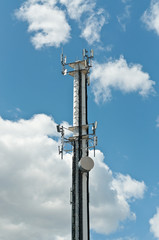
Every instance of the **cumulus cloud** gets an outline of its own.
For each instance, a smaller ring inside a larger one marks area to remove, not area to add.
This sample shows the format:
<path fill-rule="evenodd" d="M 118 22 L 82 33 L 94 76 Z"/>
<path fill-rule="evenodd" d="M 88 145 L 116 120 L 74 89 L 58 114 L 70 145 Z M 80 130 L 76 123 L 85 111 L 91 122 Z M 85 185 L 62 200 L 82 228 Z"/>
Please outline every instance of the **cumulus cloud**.
<path fill-rule="evenodd" d="M 60 0 L 60 2 L 66 6 L 69 15 L 71 19 L 73 19 L 77 21 L 79 26 L 81 30 L 81 37 L 85 39 L 89 44 L 92 44 L 100 41 L 100 35 L 102 28 L 105 23 L 107 23 L 106 19 L 108 19 L 108 14 L 105 13 L 104 9 L 96 9 L 96 4 L 95 0 Z"/>
<path fill-rule="evenodd" d="M 70 240 L 71 207 L 69 203 L 69 191 L 71 184 L 71 155 L 65 154 L 62 161 L 57 153 L 58 139 L 58 134 L 56 131 L 56 122 L 50 117 L 43 114 L 39 114 L 27 120 L 11 121 L 0 118 L 0 217 L 0 239 L 9 240 L 28 240 L 41 239 L 52 240 Z M 104 155 L 98 150 L 96 154 L 95 162 L 95 166 L 90 175 L 90 196 L 91 228 L 98 233 L 108 234 L 117 229 L 121 221 L 135 215 L 131 212 L 129 200 L 143 197 L 145 186 L 143 182 L 139 182 L 133 179 L 129 176 L 120 175 L 114 176 L 109 168 L 104 162 Z"/>
<path fill-rule="evenodd" d="M 77 22 L 78 26 L 81 30 L 81 37 L 85 38 L 88 43 L 92 44 L 97 41 L 98 43 L 100 39 L 100 33 L 103 26 L 106 22 L 106 18 L 103 9 L 96 9 L 96 4 L 95 0 L 41 0 L 26 0 L 22 5 L 15 13 L 16 17 L 20 20 L 28 22 L 28 31 L 34 34 L 31 39 L 32 42 L 36 49 L 38 49 L 44 46 L 51 46 L 58 47 L 62 44 L 65 44 L 70 38 L 70 34 L 71 28 L 66 19 L 66 12 L 68 13 L 68 17 L 73 20 Z M 66 10 L 62 8 L 65 6 Z"/>
<path fill-rule="evenodd" d="M 150 77 L 148 73 L 142 71 L 142 66 L 138 64 L 128 64 L 126 60 L 125 60 L 123 56 L 122 55 L 119 59 L 115 60 L 111 60 L 106 63 L 100 64 L 96 62 L 94 63 L 94 67 L 92 70 L 91 77 L 93 85 L 93 91 L 95 96 L 95 100 L 98 104 L 100 100 L 106 101 L 110 100 L 112 96 L 111 91 L 112 89 L 119 90 L 124 93 L 137 92 L 143 97 L 147 96 L 151 93 L 155 92 L 154 88 L 155 82 L 151 80 L 150 81 Z"/>
<path fill-rule="evenodd" d="M 95 0 L 60 0 L 61 4 L 65 5 L 69 15 L 71 19 L 78 20 L 80 20 L 81 16 L 85 13 L 90 13 L 94 12 L 95 4 L 96 6 Z"/>
<path fill-rule="evenodd" d="M 95 42 L 99 42 L 100 40 L 100 36 L 101 30 L 103 26 L 106 22 L 104 15 L 102 15 L 103 11 L 102 9 L 95 13 L 91 14 L 91 16 L 87 19 L 86 19 L 84 28 L 82 27 L 81 26 L 82 30 L 81 37 L 85 38 L 89 44 L 93 44 Z"/>
<path fill-rule="evenodd" d="M 31 40 L 36 49 L 38 49 L 44 46 L 52 46 L 59 47 L 61 43 L 65 43 L 69 40 L 70 36 L 70 32 L 71 28 L 67 22 L 64 11 L 60 10 L 56 5 L 56 0 L 27 0 L 27 1 L 23 3 L 21 7 L 15 12 L 17 18 L 24 21 L 27 21 L 29 25 L 28 30 L 28 32 L 33 32 L 35 36 L 32 36 Z"/>
<path fill-rule="evenodd" d="M 6 240 L 31 239 L 57 239 L 64 236 L 69 239 L 68 233 L 69 235 L 68 229 L 70 229 L 68 218 L 70 214 L 69 197 L 68 188 L 71 183 L 70 159 L 68 159 L 67 154 L 62 162 L 57 154 L 57 142 L 50 137 L 57 136 L 55 122 L 49 117 L 45 115 L 35 115 L 32 119 L 15 122 L 0 119 L 0 130 L 1 134 L 0 141 L 0 147 L 1 151 L 0 156 L 0 226 L 0 238 Z"/>
<path fill-rule="evenodd" d="M 155 238 L 159 239 L 159 208 L 157 208 L 157 213 L 151 218 L 149 222 L 150 224 L 150 231 L 154 234 Z"/>
<path fill-rule="evenodd" d="M 115 231 L 119 226 L 121 221 L 123 221 L 127 218 L 131 219 L 135 219 L 135 213 L 131 212 L 129 203 L 128 202 L 129 200 L 134 199 L 142 198 L 146 188 L 144 182 L 140 182 L 133 179 L 129 176 L 125 176 L 121 174 L 114 176 L 112 172 L 109 168 L 104 162 L 104 158 L 103 154 L 99 151 L 97 151 L 95 161 L 95 168 L 92 172 L 90 178 L 90 193 L 91 199 L 90 203 L 91 203 L 90 207 L 91 213 L 91 227 L 97 232 L 105 234 L 109 234 Z"/>
<path fill-rule="evenodd" d="M 133 198 L 136 199 L 143 198 L 143 196 L 145 189 L 145 185 L 143 181 L 141 182 L 139 182 L 134 179 L 133 179 L 128 175 L 126 175 L 118 174 L 115 179 L 113 179 L 112 183 L 113 189 L 116 189 L 120 196 L 121 196 L 128 200 Z"/>
<path fill-rule="evenodd" d="M 151 2 L 150 6 L 144 13 L 142 17 L 142 20 L 146 25 L 149 30 L 153 30 L 154 31 L 159 35 L 159 1 L 157 0 L 151 0 Z"/>

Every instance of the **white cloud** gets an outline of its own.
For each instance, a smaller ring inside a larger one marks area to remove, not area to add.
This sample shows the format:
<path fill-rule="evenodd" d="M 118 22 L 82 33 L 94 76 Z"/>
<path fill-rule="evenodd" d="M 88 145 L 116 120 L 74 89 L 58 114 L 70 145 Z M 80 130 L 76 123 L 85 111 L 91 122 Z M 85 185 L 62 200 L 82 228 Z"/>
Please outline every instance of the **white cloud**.
<path fill-rule="evenodd" d="M 125 12 L 121 15 L 117 16 L 117 19 L 123 30 L 124 31 L 126 31 L 126 23 L 127 21 L 130 17 L 130 10 L 131 6 L 130 5 L 126 5 L 124 11 Z"/>
<path fill-rule="evenodd" d="M 17 18 L 24 21 L 27 21 L 29 25 L 28 30 L 28 32 L 32 32 L 35 34 L 34 35 L 31 39 L 32 42 L 36 49 L 38 49 L 44 46 L 52 46 L 59 47 L 61 43 L 65 43 L 69 40 L 70 36 L 70 29 L 71 29 L 67 22 L 64 11 L 60 10 L 55 4 L 56 4 L 56 0 L 28 0 L 17 10 L 15 14 L 16 14 Z"/>
<path fill-rule="evenodd" d="M 158 36 L 159 34 L 159 1 L 157 0 L 151 0 L 151 4 L 149 8 L 150 9 L 147 9 L 144 13 L 142 17 L 142 20 L 146 25 L 149 30 L 154 30 L 157 34 Z"/>
<path fill-rule="evenodd" d="M 0 239 L 10 240 L 29 239 L 38 239 L 40 240 L 45 239 L 50 240 L 65 236 L 66 238 L 69 233 L 68 230 L 70 228 L 68 219 L 70 214 L 69 197 L 69 186 L 71 186 L 71 179 L 70 160 L 66 155 L 64 160 L 59 159 L 57 152 L 57 142 L 48 136 L 57 136 L 55 122 L 49 117 L 45 115 L 37 115 L 29 120 L 22 120 L 15 122 L 0 119 L 0 130 L 1 134 L 0 139 L 0 219 Z"/>
<path fill-rule="evenodd" d="M 111 60 L 106 63 L 100 64 L 96 62 L 94 64 L 91 75 L 91 79 L 93 83 L 93 90 L 95 97 L 95 101 L 98 102 L 101 100 L 106 101 L 110 100 L 112 96 L 111 91 L 113 89 L 122 91 L 124 93 L 137 92 L 142 96 L 148 96 L 150 93 L 155 92 L 153 85 L 155 85 L 154 81 L 150 80 L 150 77 L 148 73 L 142 71 L 142 66 L 138 64 L 128 64 L 122 55 L 118 60 Z"/>
<path fill-rule="evenodd" d="M 137 181 L 133 179 L 129 176 L 125 176 L 117 173 L 117 177 L 113 177 L 112 171 L 109 168 L 104 162 L 104 158 L 103 154 L 99 151 L 97 151 L 95 161 L 95 168 L 92 172 L 90 178 L 90 195 L 91 199 L 90 203 L 91 203 L 90 207 L 91 213 L 91 225 L 93 229 L 97 232 L 105 234 L 109 234 L 115 231 L 119 226 L 121 221 L 124 221 L 126 218 L 135 219 L 135 215 L 130 209 L 130 205 L 128 204 L 128 200 L 138 198 L 142 198 L 146 187 L 144 183 Z"/>
<path fill-rule="evenodd" d="M 143 181 L 141 182 L 139 182 L 134 179 L 132 181 L 132 178 L 128 175 L 126 175 L 118 174 L 115 179 L 114 179 L 112 183 L 113 189 L 116 189 L 119 195 L 123 197 L 128 200 L 133 198 L 136 199 L 143 198 L 144 193 L 145 189 L 145 185 Z"/>
<path fill-rule="evenodd" d="M 96 6 L 95 0 L 60 0 L 61 4 L 64 4 L 66 7 L 69 15 L 71 19 L 78 20 L 80 20 L 81 16 L 85 13 L 90 13 L 94 12 L 95 4 Z"/>
<path fill-rule="evenodd" d="M 85 21 L 84 28 L 83 25 L 82 27 L 83 23 L 81 24 L 82 34 L 81 32 L 81 37 L 85 38 L 86 40 L 90 45 L 94 43 L 95 42 L 99 42 L 100 40 L 100 34 L 103 26 L 106 22 L 105 16 L 101 13 L 103 13 L 103 10 L 99 10 L 98 12 L 93 14 L 87 19 Z"/>
<path fill-rule="evenodd" d="M 81 30 L 81 37 L 85 39 L 89 44 L 92 44 L 100 41 L 100 35 L 103 25 L 108 22 L 105 20 L 108 19 L 108 14 L 105 13 L 104 9 L 96 9 L 96 1 L 94 0 L 60 0 L 60 2 L 66 6 L 69 15 L 71 19 L 77 20 L 79 26 Z"/>
<path fill-rule="evenodd" d="M 159 208 L 157 208 L 157 213 L 151 218 L 149 222 L 150 224 L 150 231 L 154 234 L 155 238 L 159 239 Z"/>
<path fill-rule="evenodd" d="M 57 139 L 56 124 L 52 118 L 43 114 L 39 114 L 28 120 L 22 119 L 14 122 L 0 118 L 0 212 L 0 239 L 9 240 L 35 240 L 33 239 L 45 240 L 69 240 L 70 236 L 71 208 L 69 202 L 69 191 L 71 184 L 71 155 L 65 154 L 63 161 L 59 157 L 57 147 L 58 144 Z M 108 234 L 117 229 L 121 221 L 135 215 L 131 212 L 128 200 L 133 199 L 142 198 L 145 187 L 143 182 L 139 182 L 128 176 L 119 175 L 113 177 L 112 172 L 104 162 L 104 155 L 98 150 L 96 153 L 95 166 L 90 175 L 90 195 L 91 225 L 92 229 L 99 233 Z"/>
<path fill-rule="evenodd" d="M 103 26 L 106 22 L 106 19 L 108 16 L 103 9 L 96 9 L 96 1 L 94 0 L 40 0 L 26 0 L 22 5 L 15 13 L 16 17 L 20 20 L 28 22 L 28 31 L 34 34 L 31 39 L 32 42 L 36 49 L 38 49 L 44 46 L 53 46 L 58 47 L 62 44 L 65 44 L 70 38 L 70 32 L 71 28 L 67 21 L 65 15 L 67 11 L 68 17 L 76 21 L 78 26 L 81 30 L 81 35 L 89 44 L 93 44 L 95 42 L 99 42 L 100 38 L 100 33 Z M 61 8 L 65 6 L 66 10 Z"/>

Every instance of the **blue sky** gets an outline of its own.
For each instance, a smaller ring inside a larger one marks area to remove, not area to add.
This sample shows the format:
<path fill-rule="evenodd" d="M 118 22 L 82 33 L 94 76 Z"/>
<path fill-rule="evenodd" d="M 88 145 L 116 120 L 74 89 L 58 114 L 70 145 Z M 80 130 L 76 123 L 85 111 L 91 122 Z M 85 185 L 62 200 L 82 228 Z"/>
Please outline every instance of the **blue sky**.
<path fill-rule="evenodd" d="M 56 123 L 72 124 L 73 86 L 72 78 L 61 74 L 60 56 L 62 48 L 67 57 L 68 62 L 82 58 L 82 48 L 93 49 L 95 57 L 90 77 L 91 82 L 88 92 L 89 122 L 98 121 L 98 146 L 95 161 L 95 167 L 91 173 L 90 188 L 91 240 L 152 240 L 159 239 L 159 179 L 158 174 L 159 144 L 159 82 L 158 78 L 159 74 L 158 60 L 159 46 L 159 1 L 115 0 L 108 1 L 100 0 L 30 0 L 12 1 L 6 0 L 0 2 L 0 123 L 0 200 L 0 238 L 4 240 L 34 239 L 43 240 L 70 240 L 70 219 L 71 211 L 69 203 L 69 191 L 71 184 L 71 156 L 65 153 L 64 160 L 59 159 L 57 151 L 59 136 L 56 132 Z"/>

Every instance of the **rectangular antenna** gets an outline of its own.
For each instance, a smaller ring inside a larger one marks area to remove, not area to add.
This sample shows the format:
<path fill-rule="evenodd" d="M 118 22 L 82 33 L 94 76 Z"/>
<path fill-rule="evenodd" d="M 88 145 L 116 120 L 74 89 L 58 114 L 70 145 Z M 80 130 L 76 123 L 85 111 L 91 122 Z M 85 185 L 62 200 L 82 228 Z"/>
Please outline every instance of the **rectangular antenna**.
<path fill-rule="evenodd" d="M 90 52 L 90 57 L 94 58 L 92 57 L 94 57 L 94 50 L 92 48 Z"/>

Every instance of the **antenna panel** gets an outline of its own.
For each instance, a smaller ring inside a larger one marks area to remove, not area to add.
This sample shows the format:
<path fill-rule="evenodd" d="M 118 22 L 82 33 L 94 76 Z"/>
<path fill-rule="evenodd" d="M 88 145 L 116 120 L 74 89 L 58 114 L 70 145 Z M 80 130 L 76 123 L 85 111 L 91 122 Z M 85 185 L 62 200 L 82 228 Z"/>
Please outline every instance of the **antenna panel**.
<path fill-rule="evenodd" d="M 98 124 L 96 120 L 94 124 L 95 129 L 97 129 L 97 124 Z"/>
<path fill-rule="evenodd" d="M 66 75 L 67 75 L 67 69 L 65 69 L 63 74 Z"/>
<path fill-rule="evenodd" d="M 67 59 L 65 55 L 64 60 L 64 64 L 66 64 L 66 59 Z"/>
<path fill-rule="evenodd" d="M 94 50 L 92 48 L 90 52 L 91 57 L 94 57 Z"/>
<path fill-rule="evenodd" d="M 86 54 L 86 50 L 84 49 L 83 49 L 83 56 L 84 58 Z"/>

